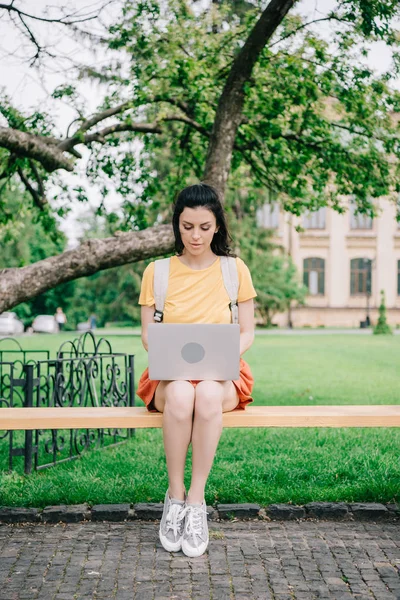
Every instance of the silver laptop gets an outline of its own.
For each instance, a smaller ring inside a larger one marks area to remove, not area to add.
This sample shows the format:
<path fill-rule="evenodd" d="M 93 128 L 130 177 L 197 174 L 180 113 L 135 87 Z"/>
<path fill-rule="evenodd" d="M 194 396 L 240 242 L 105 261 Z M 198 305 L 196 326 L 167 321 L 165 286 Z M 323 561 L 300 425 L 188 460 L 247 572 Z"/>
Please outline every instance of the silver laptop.
<path fill-rule="evenodd" d="M 183 324 L 153 323 L 148 325 L 148 342 L 149 378 L 153 380 L 239 380 L 240 360 L 240 324 Z"/>

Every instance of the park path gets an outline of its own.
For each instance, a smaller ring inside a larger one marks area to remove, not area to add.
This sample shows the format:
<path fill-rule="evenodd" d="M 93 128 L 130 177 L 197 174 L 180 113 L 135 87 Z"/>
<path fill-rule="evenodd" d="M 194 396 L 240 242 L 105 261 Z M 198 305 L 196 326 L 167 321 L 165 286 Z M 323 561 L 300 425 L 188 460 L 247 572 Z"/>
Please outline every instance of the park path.
<path fill-rule="evenodd" d="M 71 524 L 5 524 L 0 526 L 0 600 L 86 600 L 90 599 L 143 600 L 332 600 L 400 600 L 400 528 L 398 523 L 310 521 L 294 521 L 280 522 L 248 521 L 210 522 L 210 542 L 208 550 L 202 557 L 191 559 L 181 553 L 165 553 L 158 540 L 158 522 L 133 521 L 120 523 L 90 522 Z"/>

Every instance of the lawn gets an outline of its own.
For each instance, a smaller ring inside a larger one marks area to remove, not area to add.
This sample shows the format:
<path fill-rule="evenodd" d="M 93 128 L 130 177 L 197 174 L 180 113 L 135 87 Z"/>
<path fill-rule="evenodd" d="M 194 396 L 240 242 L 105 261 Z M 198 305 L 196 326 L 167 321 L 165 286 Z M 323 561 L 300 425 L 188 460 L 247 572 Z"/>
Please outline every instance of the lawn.
<path fill-rule="evenodd" d="M 228 429 L 223 431 L 206 490 L 206 503 L 225 502 L 256 502 L 264 505 L 276 502 L 305 503 L 311 501 L 366 501 L 389 502 L 400 500 L 400 429 L 371 429 L 288 428 L 284 429 Z M 258 405 L 327 404 L 400 404 L 399 354 L 400 336 L 365 336 L 330 334 L 315 336 L 304 335 L 291 336 L 269 335 L 257 336 L 254 344 L 244 357 L 250 364 L 255 377 L 254 398 Z M 0 504 L 43 507 L 51 504 L 87 502 L 91 505 L 98 503 L 162 501 L 168 484 L 161 430 L 138 430 L 133 439 L 117 447 L 85 453 L 81 459 L 27 476 L 23 476 L 22 459 L 16 458 L 17 472 L 6 474 L 8 445 L 0 440 Z M 146 365 L 147 357 L 138 336 L 109 336 L 114 351 L 135 354 L 136 382 Z M 19 339 L 24 349 L 50 349 L 52 357 L 62 341 L 73 337 L 69 332 L 54 336 L 32 336 Z M 185 479 L 186 487 L 190 485 L 191 450 L 189 449 Z"/>

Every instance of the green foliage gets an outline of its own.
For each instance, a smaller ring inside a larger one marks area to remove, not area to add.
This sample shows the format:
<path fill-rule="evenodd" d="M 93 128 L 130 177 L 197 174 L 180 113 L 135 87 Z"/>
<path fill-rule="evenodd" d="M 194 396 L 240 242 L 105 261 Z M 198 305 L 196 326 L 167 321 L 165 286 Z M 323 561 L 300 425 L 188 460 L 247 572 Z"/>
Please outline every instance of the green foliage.
<path fill-rule="evenodd" d="M 2 198 L 4 210 L 12 212 L 17 217 L 12 221 L 8 221 L 6 225 L 0 223 L 0 268 L 19 268 L 60 253 L 66 249 L 66 237 L 58 228 L 55 232 L 55 240 L 48 237 L 41 221 L 37 221 L 27 201 L 27 197 L 14 186 Z M 39 314 L 54 314 L 58 306 L 67 308 L 74 292 L 74 282 L 68 282 L 48 291 L 25 303 L 19 305 L 13 309 L 25 325 L 30 325 L 34 317 Z"/>
<path fill-rule="evenodd" d="M 256 311 L 266 326 L 271 327 L 275 313 L 286 311 L 292 303 L 304 304 L 307 289 L 300 282 L 296 266 L 289 256 L 285 255 L 282 248 L 272 243 L 272 232 L 258 227 L 253 217 L 246 217 L 235 223 L 231 223 L 231 229 L 234 234 L 234 238 L 239 241 L 240 251 L 240 256 L 248 266 L 252 275 L 253 284 L 257 293 L 257 298 L 255 299 Z"/>
<path fill-rule="evenodd" d="M 345 19 L 355 24 L 359 30 L 366 36 L 378 39 L 385 39 L 390 43 L 393 35 L 391 22 L 394 14 L 398 13 L 398 0 L 341 0 L 339 4 L 344 8 L 343 15 Z"/>
<path fill-rule="evenodd" d="M 128 264 L 96 273 L 89 277 L 74 281 L 74 294 L 68 305 L 68 318 L 73 323 L 86 322 L 93 312 L 96 316 L 98 326 L 102 327 L 108 322 L 118 323 L 123 322 L 127 325 L 135 325 L 140 323 L 140 308 L 138 304 L 142 275 L 145 268 L 150 261 L 146 260 L 139 263 Z M 85 224 L 85 230 L 80 242 L 91 238 L 102 238 L 111 236 L 119 227 L 120 223 L 112 213 L 108 218 L 94 214 L 88 214 L 81 222 Z"/>
<path fill-rule="evenodd" d="M 97 316 L 97 325 L 101 327 L 106 323 L 123 321 L 127 325 L 135 325 L 140 323 L 140 307 L 138 303 L 140 291 L 141 276 L 146 265 L 141 264 L 130 264 L 100 272 L 88 277 L 76 281 L 74 296 L 69 303 L 68 316 L 74 324 L 87 321 L 92 312 Z"/>
<path fill-rule="evenodd" d="M 27 195 L 22 193 L 15 185 L 2 198 L 5 212 L 13 212 L 16 217 L 14 221 L 0 226 L 0 244 L 2 251 L 0 256 L 1 266 L 5 268 L 21 267 L 61 252 L 66 248 L 66 236 L 58 229 L 55 241 L 47 238 L 42 222 L 36 222 L 32 209 L 27 201 Z"/>
<path fill-rule="evenodd" d="M 376 325 L 373 330 L 373 334 L 392 334 L 393 332 L 391 328 L 387 322 L 386 312 L 385 297 L 384 290 L 381 290 L 381 303 L 379 307 L 379 316 L 378 321 Z"/>

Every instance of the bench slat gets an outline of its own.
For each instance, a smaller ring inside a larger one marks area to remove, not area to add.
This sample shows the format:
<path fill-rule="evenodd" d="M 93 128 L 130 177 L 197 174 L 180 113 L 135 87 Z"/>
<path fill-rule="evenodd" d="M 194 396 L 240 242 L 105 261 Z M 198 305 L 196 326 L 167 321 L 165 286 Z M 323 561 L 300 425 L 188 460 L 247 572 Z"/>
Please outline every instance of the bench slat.
<path fill-rule="evenodd" d="M 400 405 L 333 405 L 306 406 L 248 406 L 245 411 L 239 410 L 223 414 L 223 427 L 400 427 Z M 39 408 L 0 408 L 0 430 L 70 429 L 87 428 L 162 428 L 162 413 L 151 413 L 144 407 L 41 407 Z"/>

